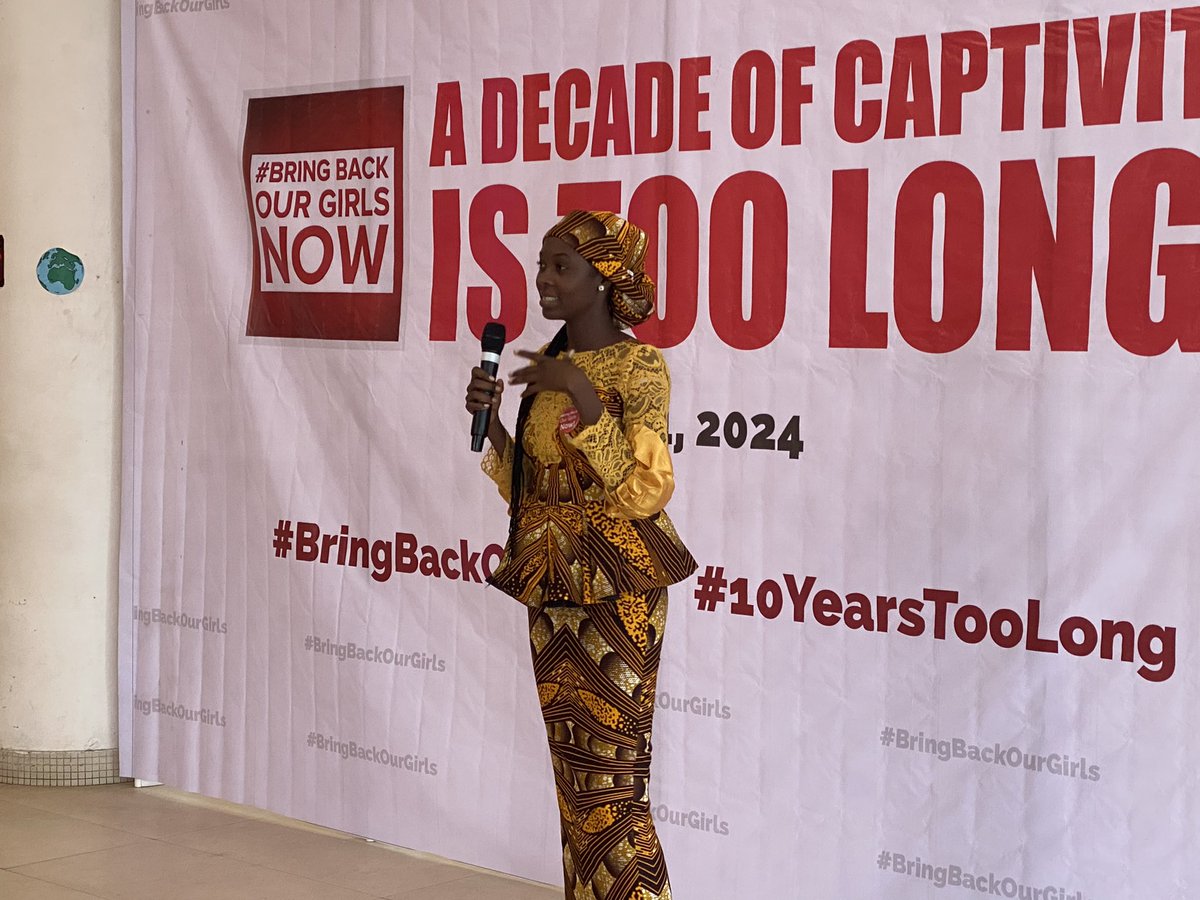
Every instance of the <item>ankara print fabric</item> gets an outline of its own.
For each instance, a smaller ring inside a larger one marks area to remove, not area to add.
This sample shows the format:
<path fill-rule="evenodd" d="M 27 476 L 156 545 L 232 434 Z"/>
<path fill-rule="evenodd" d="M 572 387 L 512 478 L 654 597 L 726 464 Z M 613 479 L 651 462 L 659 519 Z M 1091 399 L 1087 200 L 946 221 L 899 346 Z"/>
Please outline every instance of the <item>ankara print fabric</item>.
<path fill-rule="evenodd" d="M 667 605 L 667 590 L 660 588 L 644 594 L 622 594 L 609 604 L 553 605 L 529 610 L 533 666 L 552 759 L 561 825 L 565 895 L 568 900 L 668 900 L 672 897 L 664 856 L 656 831 L 648 794 L 654 698 Z"/>
<path fill-rule="evenodd" d="M 571 360 L 587 374 L 606 408 L 595 425 L 580 427 L 570 396 L 556 392 L 539 393 L 532 404 L 524 436 L 525 466 L 519 517 L 504 557 L 489 582 L 530 607 L 558 601 L 584 604 L 603 602 L 624 593 L 639 593 L 676 583 L 691 574 L 697 566 L 664 509 L 675 487 L 667 438 L 667 417 L 671 381 L 660 350 L 634 341 L 622 341 L 597 350 L 572 353 Z M 511 440 L 502 455 L 489 448 L 482 465 L 507 501 L 512 473 L 513 446 Z"/>

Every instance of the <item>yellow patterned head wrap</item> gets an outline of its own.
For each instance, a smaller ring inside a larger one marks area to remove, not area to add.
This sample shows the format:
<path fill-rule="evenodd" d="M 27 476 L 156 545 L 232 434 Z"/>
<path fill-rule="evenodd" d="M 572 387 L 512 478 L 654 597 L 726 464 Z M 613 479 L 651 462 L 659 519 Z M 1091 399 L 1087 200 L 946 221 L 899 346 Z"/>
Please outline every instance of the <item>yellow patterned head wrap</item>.
<path fill-rule="evenodd" d="M 613 286 L 607 299 L 613 318 L 626 325 L 635 326 L 645 321 L 654 311 L 656 292 L 655 285 L 644 269 L 647 241 L 644 231 L 613 212 L 573 210 L 547 232 L 546 236 L 565 240 Z"/>

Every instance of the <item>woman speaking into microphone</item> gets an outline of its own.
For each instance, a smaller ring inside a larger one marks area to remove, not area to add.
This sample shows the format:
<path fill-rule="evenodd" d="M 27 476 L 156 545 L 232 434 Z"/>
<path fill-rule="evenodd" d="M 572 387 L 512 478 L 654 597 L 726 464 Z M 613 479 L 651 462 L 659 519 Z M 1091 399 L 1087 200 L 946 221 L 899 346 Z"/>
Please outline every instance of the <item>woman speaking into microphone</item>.
<path fill-rule="evenodd" d="M 536 285 L 543 316 L 564 324 L 541 352 L 517 352 L 529 363 L 511 374 L 509 383 L 524 386 L 513 438 L 499 421 L 504 383 L 476 367 L 465 394 L 468 412 L 491 409 L 483 468 L 509 504 L 510 524 L 505 555 L 488 581 L 528 607 L 533 666 L 553 764 L 561 821 L 565 896 L 617 900 L 665 900 L 671 896 L 667 870 L 654 825 L 648 793 L 656 680 L 667 610 L 667 586 L 690 576 L 696 565 L 664 510 L 675 486 L 667 438 L 669 376 L 661 351 L 629 336 L 623 330 L 647 320 L 654 308 L 655 286 L 645 272 L 646 238 L 642 230 L 611 212 L 572 211 L 546 233 L 538 259 Z"/>

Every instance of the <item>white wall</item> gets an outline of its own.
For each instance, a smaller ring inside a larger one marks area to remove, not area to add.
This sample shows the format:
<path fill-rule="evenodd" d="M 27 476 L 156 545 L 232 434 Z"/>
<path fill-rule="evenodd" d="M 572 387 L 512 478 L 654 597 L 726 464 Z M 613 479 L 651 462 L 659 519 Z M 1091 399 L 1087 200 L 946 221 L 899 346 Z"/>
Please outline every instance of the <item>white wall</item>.
<path fill-rule="evenodd" d="M 6 286 L 0 289 L 0 747 L 16 749 L 88 749 L 116 747 L 116 635 L 119 484 L 120 299 L 120 139 L 119 4 L 114 0 L 0 0 L 0 231 L 6 243 Z M 40 288 L 34 270 L 41 253 L 58 245 L 83 258 L 87 279 L 74 294 L 58 298 Z"/>

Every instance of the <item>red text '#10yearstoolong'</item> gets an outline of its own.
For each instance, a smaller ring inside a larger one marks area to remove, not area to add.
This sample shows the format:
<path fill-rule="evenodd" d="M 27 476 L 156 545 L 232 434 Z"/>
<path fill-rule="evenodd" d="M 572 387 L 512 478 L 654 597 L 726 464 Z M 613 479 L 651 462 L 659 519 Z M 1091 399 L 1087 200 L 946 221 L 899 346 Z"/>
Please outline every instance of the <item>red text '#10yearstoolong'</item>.
<path fill-rule="evenodd" d="M 1063 651 L 1078 658 L 1096 655 L 1103 659 L 1139 664 L 1136 674 L 1151 682 L 1164 682 L 1175 672 L 1176 627 L 1150 623 L 1137 628 L 1127 620 L 1102 619 L 1098 622 L 1076 614 L 1063 620 L 1053 638 L 1042 635 L 1042 601 L 1029 597 L 1024 611 L 1005 607 L 989 613 L 975 604 L 960 604 L 958 591 L 924 588 L 921 599 L 879 595 L 873 598 L 853 591 L 842 596 L 826 587 L 815 592 L 816 578 L 810 575 L 800 581 L 792 574 L 783 575 L 783 584 L 769 578 L 758 585 L 751 601 L 751 587 L 747 578 L 726 579 L 724 567 L 709 565 L 698 578 L 694 596 L 701 612 L 712 612 L 732 594 L 731 614 L 776 620 L 790 601 L 793 622 L 804 623 L 809 615 L 820 626 L 888 633 L 894 612 L 900 620 L 894 631 L 909 638 L 923 636 L 932 626 L 933 638 L 975 645 L 987 641 L 1001 648 L 1053 654 Z M 932 605 L 932 624 L 929 620 L 928 607 Z"/>

